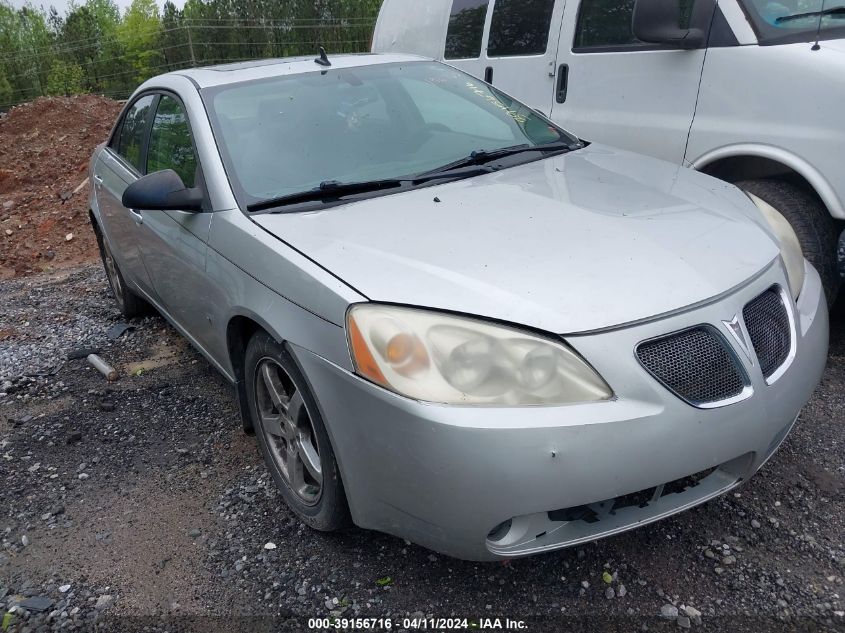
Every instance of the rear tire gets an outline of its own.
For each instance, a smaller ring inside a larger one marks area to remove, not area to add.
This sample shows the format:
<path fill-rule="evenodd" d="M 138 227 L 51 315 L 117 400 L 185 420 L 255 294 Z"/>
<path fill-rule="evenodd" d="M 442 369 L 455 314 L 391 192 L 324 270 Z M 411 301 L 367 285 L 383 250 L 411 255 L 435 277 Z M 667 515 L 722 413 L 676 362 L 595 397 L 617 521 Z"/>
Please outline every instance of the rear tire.
<path fill-rule="evenodd" d="M 838 272 L 837 249 L 837 240 L 839 233 L 835 221 L 822 203 L 810 193 L 786 181 L 771 179 L 756 179 L 737 182 L 736 186 L 757 196 L 779 211 L 789 222 L 795 231 L 806 259 L 812 263 L 820 276 L 829 306 L 833 306 L 842 282 Z"/>
<path fill-rule="evenodd" d="M 134 317 L 146 314 L 152 311 L 150 304 L 131 290 L 127 285 L 116 261 L 113 256 L 109 246 L 98 227 L 95 226 L 95 232 L 102 261 L 109 284 L 119 309 L 124 318 L 128 320 Z"/>
<path fill-rule="evenodd" d="M 275 482 L 286 503 L 302 522 L 314 529 L 322 531 L 334 531 L 348 526 L 350 522 L 347 501 L 337 462 L 317 404 L 299 368 L 286 348 L 263 331 L 259 331 L 250 339 L 245 356 L 245 383 L 250 414 L 261 452 Z"/>

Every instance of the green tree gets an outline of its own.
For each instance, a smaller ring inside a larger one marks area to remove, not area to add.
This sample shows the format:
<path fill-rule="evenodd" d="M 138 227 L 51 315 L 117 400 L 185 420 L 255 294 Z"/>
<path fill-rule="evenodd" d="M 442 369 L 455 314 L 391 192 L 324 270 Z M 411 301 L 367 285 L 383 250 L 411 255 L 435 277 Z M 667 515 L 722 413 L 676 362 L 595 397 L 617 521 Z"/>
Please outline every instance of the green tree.
<path fill-rule="evenodd" d="M 118 29 L 118 38 L 124 49 L 126 58 L 135 71 L 135 81 L 141 82 L 154 75 L 163 64 L 163 58 L 158 47 L 158 40 L 160 32 L 160 19 L 158 6 L 155 0 L 133 0 L 126 12 Z"/>
<path fill-rule="evenodd" d="M 51 46 L 55 38 L 47 26 L 45 14 L 28 4 L 16 11 L 4 0 L 0 0 L 0 58 L 6 79 L 11 87 L 11 99 L 15 101 L 24 100 L 43 94 L 53 57 Z"/>
<path fill-rule="evenodd" d="M 58 59 L 54 62 L 47 81 L 47 94 L 53 96 L 58 96 L 62 95 L 67 96 L 84 92 L 84 70 L 77 64 Z"/>
<path fill-rule="evenodd" d="M 0 70 L 0 105 L 10 104 L 12 101 L 12 87 L 1 68 Z"/>
<path fill-rule="evenodd" d="M 122 15 L 115 0 L 70 0 L 67 12 L 61 16 L 53 7 L 47 13 L 28 4 L 20 9 L 12 7 L 9 0 L 0 0 L 0 79 L 0 94 L 6 103 L 23 101 L 48 92 L 87 91 L 125 98 L 142 81 L 158 73 L 186 67 L 268 57 L 315 54 L 318 45 L 324 45 L 331 54 L 367 50 L 381 0 L 187 0 L 181 11 L 169 0 L 159 12 L 159 0 L 135 0 Z"/>

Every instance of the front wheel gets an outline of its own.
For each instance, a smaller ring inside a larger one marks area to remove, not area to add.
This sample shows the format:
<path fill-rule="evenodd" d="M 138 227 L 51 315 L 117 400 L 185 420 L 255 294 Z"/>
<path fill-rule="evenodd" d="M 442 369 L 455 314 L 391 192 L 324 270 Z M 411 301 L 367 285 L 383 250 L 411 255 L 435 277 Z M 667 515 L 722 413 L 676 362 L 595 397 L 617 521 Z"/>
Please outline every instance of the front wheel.
<path fill-rule="evenodd" d="M 349 525 L 349 514 L 342 482 L 332 447 L 315 400 L 309 390 L 305 380 L 288 351 L 265 332 L 257 332 L 247 346 L 245 362 L 249 409 L 262 454 L 276 484 L 287 504 L 306 525 L 321 531 L 333 531 Z"/>
<path fill-rule="evenodd" d="M 832 307 L 842 282 L 838 272 L 837 249 L 837 241 L 838 231 L 834 220 L 826 208 L 817 198 L 806 191 L 788 182 L 774 179 L 754 179 L 735 183 L 740 189 L 752 193 L 772 206 L 786 218 L 796 233 L 806 259 L 811 262 L 819 274 L 828 300 L 828 305 Z"/>

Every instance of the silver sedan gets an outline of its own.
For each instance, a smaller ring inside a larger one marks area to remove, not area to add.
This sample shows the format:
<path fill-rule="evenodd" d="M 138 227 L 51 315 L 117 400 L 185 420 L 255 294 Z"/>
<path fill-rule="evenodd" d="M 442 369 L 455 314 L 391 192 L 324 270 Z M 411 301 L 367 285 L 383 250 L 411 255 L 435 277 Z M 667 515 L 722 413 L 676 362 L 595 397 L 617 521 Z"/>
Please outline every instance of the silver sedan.
<path fill-rule="evenodd" d="M 754 474 L 777 450 L 821 377 L 828 343 L 827 312 L 818 274 L 804 259 L 793 231 L 776 208 L 723 182 L 675 165 L 579 139 L 495 88 L 449 66 L 415 57 L 391 55 L 281 59 L 174 72 L 146 81 L 128 101 L 108 142 L 97 149 L 91 161 L 91 216 L 112 290 L 126 318 L 154 306 L 234 384 L 245 430 L 256 433 L 265 461 L 291 511 L 317 530 L 334 530 L 349 524 L 387 532 L 457 557 L 480 560 L 521 556 L 573 545 L 652 522 L 721 495 Z"/>

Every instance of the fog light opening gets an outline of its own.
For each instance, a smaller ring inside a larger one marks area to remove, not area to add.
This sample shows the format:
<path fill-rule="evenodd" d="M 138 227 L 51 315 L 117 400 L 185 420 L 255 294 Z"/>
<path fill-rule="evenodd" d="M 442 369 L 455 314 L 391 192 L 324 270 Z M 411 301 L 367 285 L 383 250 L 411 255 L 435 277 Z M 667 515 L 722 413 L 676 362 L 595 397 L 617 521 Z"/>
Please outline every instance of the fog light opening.
<path fill-rule="evenodd" d="M 510 530 L 512 525 L 512 519 L 508 519 L 494 527 L 488 534 L 487 541 L 497 542 L 505 538 Z"/>

